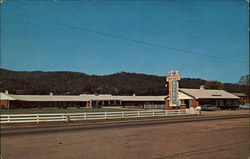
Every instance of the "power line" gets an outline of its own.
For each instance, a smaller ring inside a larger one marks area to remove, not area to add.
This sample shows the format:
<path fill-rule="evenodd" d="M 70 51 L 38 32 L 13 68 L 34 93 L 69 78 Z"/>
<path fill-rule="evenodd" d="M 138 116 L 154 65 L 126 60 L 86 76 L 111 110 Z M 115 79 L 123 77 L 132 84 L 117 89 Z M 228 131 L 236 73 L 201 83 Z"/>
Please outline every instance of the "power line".
<path fill-rule="evenodd" d="M 249 62 L 245 61 L 234 59 L 222 57 L 214 56 L 210 55 L 206 55 L 201 53 L 187 50 L 175 48 L 157 44 L 147 42 L 129 38 L 116 35 L 93 30 L 84 28 L 82 27 L 72 25 L 63 23 L 61 23 L 38 17 L 30 16 L 14 12 L 5 10 L 2 11 L 4 12 L 20 16 L 31 19 L 42 21 L 47 23 L 59 25 L 60 26 L 69 27 L 73 29 L 80 30 L 91 33 L 114 38 L 132 42 L 141 44 L 153 47 L 159 48 L 176 51 L 180 53 L 191 55 L 193 55 L 207 57 L 215 59 L 225 60 L 228 61 L 240 63 L 247 63 Z"/>
<path fill-rule="evenodd" d="M 156 51 L 152 49 L 148 49 L 144 47 L 140 47 L 142 46 L 126 43 L 127 44 L 128 44 L 140 49 L 146 50 L 148 50 L 144 52 L 147 54 L 154 54 L 163 55 L 163 56 L 167 54 L 166 52 L 165 54 L 159 51 Z M 106 55 L 108 55 L 112 52 L 113 52 L 112 50 L 108 50 L 98 47 L 93 48 L 80 45 L 82 46 L 79 47 L 89 50 L 93 50 L 93 49 Z M 56 43 L 57 44 L 53 44 L 53 48 L 54 47 L 61 49 L 71 50 L 75 49 L 74 47 L 70 47 L 70 46 L 65 47 L 64 45 Z M 97 42 L 104 41 L 101 39 L 97 38 L 91 39 L 90 37 L 86 37 L 84 36 L 85 41 L 86 39 L 95 40 L 93 41 Z M 13 29 L 16 31 L 26 32 L 26 33 L 29 31 L 26 31 L 18 29 Z M 81 38 L 81 34 L 78 34 L 79 36 L 74 37 L 78 39 L 84 39 L 82 38 Z M 48 39 L 46 40 L 50 43 L 54 43 L 54 41 L 50 39 Z M 214 60 L 213 60 L 209 62 L 210 64 L 215 63 L 217 62 Z M 39 24 L 32 23 L 28 22 L 27 24 L 37 25 L 38 26 Z M 67 33 L 75 33 L 77 32 L 68 31 L 64 31 Z M 61 30 L 56 30 L 59 31 L 63 31 Z M 150 59 L 151 61 L 154 59 Z M 10 27 L 9 29 L 11 29 Z M 41 38 L 40 36 L 39 38 Z M 166 60 L 168 60 L 167 58 Z"/>

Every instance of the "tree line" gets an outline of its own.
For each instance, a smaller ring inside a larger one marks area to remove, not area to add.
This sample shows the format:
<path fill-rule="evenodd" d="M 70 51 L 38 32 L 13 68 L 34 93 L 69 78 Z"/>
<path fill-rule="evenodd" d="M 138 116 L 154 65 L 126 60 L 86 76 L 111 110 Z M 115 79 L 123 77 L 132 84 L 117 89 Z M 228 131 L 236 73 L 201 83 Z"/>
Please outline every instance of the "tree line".
<path fill-rule="evenodd" d="M 55 71 L 57 72 L 27 71 L 13 71 L 2 69 L 0 69 L 0 91 L 3 92 L 7 90 L 12 94 L 39 94 L 43 95 L 52 92 L 55 94 L 69 94 L 74 95 L 87 93 L 86 94 L 98 93 L 102 94 L 125 95 L 130 95 L 134 94 L 139 95 L 165 95 L 169 93 L 166 87 L 166 77 L 161 76 L 133 73 L 122 72 L 109 75 L 104 75 L 100 76 L 96 75 L 90 75 L 82 73 L 77 72 Z M 222 83 L 218 81 L 207 81 L 202 79 L 190 78 L 182 78 L 180 82 L 180 88 L 198 88 L 202 85 L 209 89 L 223 89 L 229 92 L 242 92 L 244 93 L 249 92 L 247 85 L 242 85 L 227 83 Z"/>

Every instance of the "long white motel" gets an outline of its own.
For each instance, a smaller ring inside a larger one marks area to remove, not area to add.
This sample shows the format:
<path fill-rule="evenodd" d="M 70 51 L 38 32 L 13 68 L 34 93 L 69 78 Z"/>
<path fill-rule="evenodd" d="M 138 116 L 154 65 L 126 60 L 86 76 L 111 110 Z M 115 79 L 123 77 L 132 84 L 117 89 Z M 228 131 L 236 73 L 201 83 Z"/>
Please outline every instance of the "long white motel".
<path fill-rule="evenodd" d="M 17 95 L 5 93 L 0 93 L 0 102 L 3 108 L 9 109 L 28 108 L 47 108 L 58 107 L 62 108 L 71 107 L 83 107 L 92 108 L 106 106 L 137 106 L 158 105 L 167 106 L 169 102 L 169 96 L 138 96 L 134 95 L 130 96 L 117 96 L 109 94 L 91 94 L 69 95 L 53 95 L 52 93 L 49 95 Z M 180 106 L 187 108 L 194 107 L 201 105 L 207 104 L 219 106 L 229 106 L 236 105 L 239 99 L 240 98 L 236 96 L 223 90 L 207 90 L 202 87 L 201 89 L 195 89 L 179 88 L 179 94 Z"/>
<path fill-rule="evenodd" d="M 169 109 L 170 108 L 186 108 L 195 107 L 206 104 L 213 105 L 217 107 L 224 106 L 230 106 L 237 105 L 240 99 L 239 97 L 223 90 L 212 90 L 206 89 L 202 86 L 198 89 L 178 88 L 178 80 L 180 80 L 179 73 L 178 71 L 170 71 L 167 78 L 168 85 L 169 91 L 169 95 L 155 96 L 139 96 L 135 95 L 127 96 L 120 96 L 108 94 L 91 94 L 69 95 L 54 95 L 52 92 L 48 95 L 21 95 L 9 94 L 8 91 L 0 93 L 0 103 L 2 108 L 7 109 L 32 108 L 55 108 L 53 107 L 62 108 L 75 107 L 79 108 L 83 107 L 88 108 L 95 108 L 105 106 L 142 106 L 146 108 L 151 105 L 159 106 L 155 108 Z"/>

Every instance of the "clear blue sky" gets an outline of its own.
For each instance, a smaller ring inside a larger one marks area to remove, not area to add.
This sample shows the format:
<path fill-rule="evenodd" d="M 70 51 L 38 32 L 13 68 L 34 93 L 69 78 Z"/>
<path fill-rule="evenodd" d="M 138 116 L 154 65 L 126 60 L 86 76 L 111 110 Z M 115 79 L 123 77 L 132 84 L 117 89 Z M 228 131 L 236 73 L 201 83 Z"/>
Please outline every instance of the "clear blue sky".
<path fill-rule="evenodd" d="M 1 68 L 19 71 L 32 71 L 36 70 L 47 71 L 73 71 L 99 75 L 110 74 L 123 71 L 159 75 L 165 76 L 169 70 L 179 70 L 182 77 L 199 78 L 210 80 L 218 80 L 224 82 L 237 82 L 242 75 L 248 74 L 248 6 L 247 0 L 198 0 L 134 1 L 130 0 L 124 1 L 63 1 L 65 2 L 55 1 L 34 2 L 5 0 L 1 9 L 2 26 Z"/>

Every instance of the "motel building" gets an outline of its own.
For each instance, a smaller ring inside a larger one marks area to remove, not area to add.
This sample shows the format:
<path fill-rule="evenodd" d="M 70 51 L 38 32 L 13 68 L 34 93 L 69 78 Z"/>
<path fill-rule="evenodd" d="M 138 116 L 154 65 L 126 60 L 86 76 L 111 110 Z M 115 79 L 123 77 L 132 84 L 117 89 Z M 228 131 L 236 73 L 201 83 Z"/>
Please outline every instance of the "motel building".
<path fill-rule="evenodd" d="M 134 95 L 130 96 L 114 96 L 110 94 L 98 94 L 100 95 L 92 94 L 69 95 L 53 95 L 51 92 L 50 95 L 17 95 L 6 93 L 0 93 L 0 103 L 3 109 L 7 109 L 30 108 L 51 108 L 55 107 L 62 108 L 73 107 L 82 108 L 80 107 L 89 108 L 96 108 L 104 106 L 138 106 L 151 105 L 158 106 L 158 108 L 163 108 L 165 105 L 165 100 L 166 96 L 138 96 Z"/>
<path fill-rule="evenodd" d="M 169 95 L 161 96 L 138 96 L 134 95 L 130 96 L 117 96 L 109 94 L 98 94 L 100 95 L 92 94 L 68 95 L 54 95 L 51 93 L 48 95 L 17 95 L 6 93 L 0 93 L 0 103 L 3 109 L 9 109 L 34 108 L 51 108 L 55 107 L 60 108 L 74 107 L 79 108 L 95 108 L 105 106 L 142 106 L 145 108 L 155 108 L 168 109 L 170 101 Z M 207 104 L 217 106 L 215 107 L 238 105 L 240 98 L 234 95 L 223 90 L 213 90 L 205 89 L 202 85 L 201 88 L 197 89 L 179 88 L 178 93 L 178 98 L 180 105 L 179 107 L 170 107 L 173 108 L 188 108 L 192 107 L 194 108 L 198 106 Z"/>

